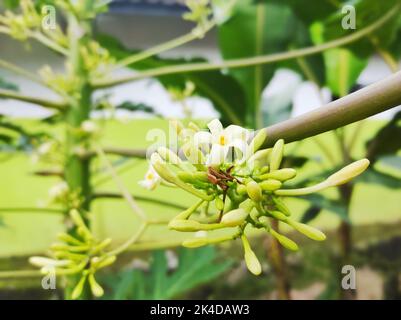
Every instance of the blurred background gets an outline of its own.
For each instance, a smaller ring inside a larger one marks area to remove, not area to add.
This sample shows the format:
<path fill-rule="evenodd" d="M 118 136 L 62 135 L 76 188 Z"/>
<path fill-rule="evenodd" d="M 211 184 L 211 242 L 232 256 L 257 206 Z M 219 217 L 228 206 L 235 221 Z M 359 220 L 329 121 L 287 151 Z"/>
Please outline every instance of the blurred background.
<path fill-rule="evenodd" d="M 300 169 L 295 184 L 301 185 L 318 172 L 326 172 L 343 161 L 339 137 L 344 136 L 350 156 L 356 159 L 369 155 L 375 159 L 373 169 L 352 185 L 352 196 L 344 197 L 344 190 L 329 190 L 320 197 L 294 200 L 288 203 L 295 217 L 323 229 L 329 237 L 324 243 L 315 243 L 295 234 L 289 235 L 300 244 L 301 250 L 295 253 L 283 252 L 285 265 L 277 265 L 270 259 L 271 243 L 262 233 L 255 233 L 252 239 L 253 246 L 263 261 L 264 275 L 255 277 L 248 273 L 243 262 L 239 243 L 229 243 L 215 248 L 189 249 L 177 248 L 176 244 L 186 237 L 161 226 L 147 232 L 145 239 L 168 242 L 155 252 L 138 249 L 127 253 L 101 279 L 107 290 L 106 298 L 119 299 L 161 298 L 204 299 L 278 299 L 284 294 L 293 299 L 333 299 L 350 298 L 339 287 L 343 275 L 340 270 L 343 265 L 353 265 L 356 270 L 356 289 L 350 294 L 354 299 L 399 299 L 401 295 L 401 215 L 400 106 L 337 132 L 329 132 L 301 142 L 290 144 L 287 150 L 289 164 L 296 164 Z M 2 147 L 0 154 L 0 270 L 26 268 L 29 255 L 43 254 L 63 227 L 62 218 L 53 214 L 29 211 L 47 204 L 49 190 L 56 182 L 55 178 L 42 179 L 32 174 L 37 167 L 32 152 L 12 152 Z M 176 118 L 197 120 L 200 124 L 223 114 L 205 94 L 195 94 L 185 100 L 190 112 L 172 98 L 169 87 L 157 79 L 147 79 L 110 89 L 106 93 L 112 105 L 129 104 L 147 106 L 132 111 L 121 108 L 109 118 L 102 142 L 120 147 L 144 148 L 151 144 L 146 139 L 147 132 L 154 128 L 168 129 L 167 119 Z M 96 34 L 112 36 L 127 50 L 141 50 L 149 48 L 191 31 L 194 25 L 181 18 L 186 9 L 181 0 L 116 0 L 110 5 L 109 12 L 99 15 L 95 22 Z M 276 65 L 261 94 L 264 125 L 268 125 L 305 113 L 339 97 L 331 76 L 341 69 L 341 65 L 331 66 L 326 62 L 336 60 L 334 50 L 331 56 L 320 56 L 327 81 L 319 86 L 297 69 L 287 65 Z M 215 63 L 231 57 L 223 45 L 225 32 L 238 27 L 237 37 L 230 41 L 239 42 L 251 35 L 236 25 L 239 19 L 249 22 L 247 15 L 239 17 L 234 17 L 221 27 L 211 31 L 203 38 L 162 54 L 159 58 L 171 60 L 201 58 Z M 132 235 L 136 223 L 126 203 L 109 199 L 95 202 L 93 207 L 94 231 L 101 237 L 111 236 L 118 243 Z M 20 43 L 0 33 L 0 57 L 35 73 L 46 63 L 57 71 L 63 71 L 63 60 L 35 42 Z M 353 56 L 346 62 L 352 76 L 345 93 L 367 86 L 392 74 L 395 70 L 383 58 L 383 50 L 372 50 L 367 54 L 358 55 L 358 48 L 344 48 Z M 166 189 L 149 192 L 138 185 L 147 168 L 146 161 L 137 159 L 122 159 L 126 169 L 120 174 L 132 193 L 140 197 L 171 201 L 186 206 L 194 200 L 186 194 Z M 52 115 L 46 109 L 11 100 L 0 100 L 1 119 L 12 119 L 30 130 L 39 129 L 61 134 L 62 129 L 40 121 Z M 60 298 L 62 293 L 40 289 L 40 280 L 34 279 L 0 279 L 0 299 Z M 52 97 L 52 93 L 1 68 L 0 78 L 17 86 L 20 91 L 43 97 Z M 155 264 L 165 265 L 166 283 L 176 283 L 175 288 L 160 293 L 153 291 Z M 177 210 L 147 201 L 140 204 L 150 215 L 169 218 L 177 214 Z M 385 25 L 380 30 L 393 34 L 392 43 L 400 42 L 401 21 L 398 14 L 392 27 Z M 114 190 L 114 183 L 101 178 L 94 182 L 103 191 Z M 387 43 L 385 48 L 399 68 L 399 51 Z M 380 18 L 388 7 L 375 9 L 373 20 Z M 323 17 L 339 15 L 337 8 L 330 8 Z M 363 11 L 369 1 L 354 1 Z M 127 68 L 119 71 L 116 75 L 132 74 L 133 70 Z M 382 149 L 372 146 L 385 143 L 392 145 Z M 94 119 L 102 117 L 104 112 L 93 112 Z M 23 211 L 13 212 L 14 207 L 25 207 Z M 273 32 L 276 25 L 272 24 L 267 30 Z M 311 31 L 316 19 L 307 26 Z M 288 23 L 289 33 L 296 31 Z M 361 21 L 359 29 L 369 22 Z M 245 52 L 237 57 L 250 55 Z M 292 19 L 291 15 L 280 18 Z M 280 7 L 272 0 L 273 6 Z"/>

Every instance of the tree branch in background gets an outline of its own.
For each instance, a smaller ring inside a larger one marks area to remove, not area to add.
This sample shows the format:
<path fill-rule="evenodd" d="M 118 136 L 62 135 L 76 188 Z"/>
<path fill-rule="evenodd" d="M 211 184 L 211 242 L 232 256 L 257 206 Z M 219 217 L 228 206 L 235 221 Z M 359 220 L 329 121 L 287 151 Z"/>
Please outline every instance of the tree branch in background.
<path fill-rule="evenodd" d="M 371 25 L 347 36 L 315 46 L 291 51 L 287 52 L 249 58 L 237 59 L 224 61 L 220 63 L 198 63 L 170 66 L 152 69 L 131 76 L 123 77 L 116 79 L 95 81 L 91 84 L 96 88 L 106 88 L 146 78 L 156 77 L 164 75 L 178 74 L 182 73 L 207 71 L 231 68 L 241 68 L 271 63 L 313 55 L 329 49 L 347 45 L 363 38 L 381 27 L 398 13 L 400 6 L 399 4 L 389 11 L 380 19 Z"/>
<path fill-rule="evenodd" d="M 0 98 L 5 98 L 17 100 L 37 105 L 47 108 L 59 110 L 62 110 L 66 108 L 66 104 L 62 102 L 59 102 L 47 100 L 35 97 L 24 95 L 21 94 L 11 90 L 1 89 L 0 90 Z"/>
<path fill-rule="evenodd" d="M 304 139 L 310 137 L 345 126 L 352 123 L 359 121 L 397 106 L 401 104 L 401 71 L 380 81 L 328 104 L 305 114 L 274 125 L 264 129 L 267 130 L 267 138 L 263 147 L 271 147 L 279 139 L 283 139 L 287 142 L 291 142 Z"/>

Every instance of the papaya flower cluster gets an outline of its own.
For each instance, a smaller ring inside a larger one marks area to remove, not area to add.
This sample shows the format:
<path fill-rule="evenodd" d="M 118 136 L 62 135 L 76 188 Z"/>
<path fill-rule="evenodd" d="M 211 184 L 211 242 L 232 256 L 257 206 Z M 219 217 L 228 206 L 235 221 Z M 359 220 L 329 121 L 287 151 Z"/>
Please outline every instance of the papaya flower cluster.
<path fill-rule="evenodd" d="M 50 257 L 34 256 L 29 259 L 30 263 L 39 268 L 44 275 L 52 273 L 57 276 L 80 275 L 80 279 L 73 290 L 71 296 L 72 299 L 78 299 L 81 295 L 87 283 L 94 296 L 99 297 L 103 295 L 104 291 L 95 278 L 95 273 L 99 270 L 104 268 L 114 263 L 116 256 L 106 251 L 111 242 L 111 239 L 99 240 L 94 237 L 92 233 L 86 225 L 78 211 L 74 209 L 69 212 L 73 224 L 77 233 L 73 236 L 64 232 L 58 235 L 59 242 L 52 245 Z"/>
<path fill-rule="evenodd" d="M 184 241 L 183 246 L 193 248 L 240 238 L 243 244 L 245 261 L 248 268 L 254 275 L 259 275 L 262 270 L 261 265 L 250 245 L 246 235 L 250 228 L 263 229 L 278 241 L 281 245 L 290 250 L 298 251 L 298 244 L 271 227 L 271 220 L 276 220 L 289 226 L 313 240 L 323 241 L 326 237 L 322 232 L 306 224 L 301 223 L 291 218 L 291 212 L 283 201 L 284 197 L 305 195 L 344 184 L 365 171 L 369 164 L 367 158 L 357 161 L 345 167 L 317 185 L 298 189 L 289 189 L 285 187 L 286 182 L 295 177 L 297 173 L 294 168 L 281 168 L 285 145 L 282 139 L 278 140 L 272 148 L 263 149 L 262 147 L 267 137 L 266 130 L 261 130 L 254 134 L 244 128 L 232 125 L 224 129 L 219 120 L 213 120 L 208 125 L 209 131 L 202 131 L 193 123 L 186 128 L 179 122 L 174 122 L 181 144 L 181 153 L 174 152 L 166 147 L 160 147 L 150 156 L 151 175 L 149 175 L 148 188 L 152 189 L 163 181 L 186 191 L 200 199 L 196 203 L 172 219 L 169 224 L 170 229 L 182 232 L 196 232 L 194 237 Z M 213 236 L 208 233 L 219 229 L 228 229 L 227 235 Z M 201 208 L 203 213 L 199 214 Z"/>

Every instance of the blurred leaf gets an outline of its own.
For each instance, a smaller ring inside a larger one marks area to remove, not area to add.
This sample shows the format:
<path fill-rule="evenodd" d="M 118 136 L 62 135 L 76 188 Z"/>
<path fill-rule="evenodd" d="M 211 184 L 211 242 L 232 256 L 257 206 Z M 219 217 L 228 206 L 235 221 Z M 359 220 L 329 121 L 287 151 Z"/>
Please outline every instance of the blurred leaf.
<path fill-rule="evenodd" d="M 375 39 L 379 47 L 389 47 L 396 39 L 396 37 L 399 19 L 399 15 L 396 15 L 380 28 L 372 33 L 367 37 L 347 46 L 353 52 L 360 57 L 368 57 L 376 51 L 370 40 Z M 397 4 L 399 3 L 399 0 L 388 0 L 384 1 L 370 0 L 357 0 L 351 4 L 355 7 L 356 17 L 356 25 L 357 29 L 361 29 L 370 25 L 378 20 Z M 352 34 L 356 30 L 347 30 L 341 27 L 342 25 L 342 21 L 345 15 L 340 10 L 324 22 L 325 26 L 324 31 L 324 40 L 326 41 Z M 337 6 L 340 8 L 343 6 Z"/>
<path fill-rule="evenodd" d="M 156 77 L 166 88 L 173 87 L 184 88 L 187 81 L 193 82 L 196 88 L 195 93 L 196 94 L 209 99 L 220 113 L 222 117 L 222 121 L 226 124 L 232 123 L 235 117 L 240 122 L 245 118 L 245 95 L 239 83 L 230 75 L 224 74 L 220 71 L 216 71 L 198 72 L 192 72 L 180 74 L 167 75 Z M 204 59 L 162 59 L 157 57 L 153 57 L 138 62 L 131 66 L 132 69 L 139 71 L 172 65 L 199 62 L 204 62 Z M 109 50 L 115 58 L 122 59 L 138 51 L 126 49 L 117 39 L 110 36 L 104 35 L 98 35 L 97 38 L 101 45 Z"/>
<path fill-rule="evenodd" d="M 18 88 L 15 84 L 13 84 L 7 81 L 1 77 L 0 78 L 0 88 L 4 89 L 13 90 L 15 91 L 19 89 Z"/>
<path fill-rule="evenodd" d="M 379 159 L 380 163 L 384 164 L 384 165 L 400 171 L 401 171 L 401 156 L 397 156 L 395 155 L 393 156 L 386 156 L 382 157 Z"/>
<path fill-rule="evenodd" d="M 4 0 L 4 7 L 7 9 L 14 9 L 18 7 L 20 2 L 20 0 Z"/>
<path fill-rule="evenodd" d="M 321 207 L 311 205 L 306 211 L 305 211 L 300 221 L 305 224 L 308 223 L 316 218 L 321 213 L 322 209 Z"/>
<path fill-rule="evenodd" d="M 401 111 L 399 111 L 393 118 L 389 123 L 380 130 L 373 139 L 369 140 L 366 145 L 367 150 L 367 157 L 373 163 L 378 160 L 380 156 L 393 154 L 401 149 Z"/>
<path fill-rule="evenodd" d="M 344 204 L 344 203 L 339 200 L 336 200 L 330 199 L 320 194 L 312 194 L 299 197 L 310 202 L 313 206 L 314 207 L 327 210 L 337 215 L 341 220 L 349 222 L 348 212 L 347 208 Z M 304 215 L 305 219 L 313 217 L 312 216 L 313 212 L 309 212 L 309 217 Z M 318 214 L 317 212 L 316 215 Z"/>
<path fill-rule="evenodd" d="M 164 251 L 155 251 L 152 256 L 152 263 L 149 272 L 137 270 L 128 270 L 117 275 L 117 280 L 115 275 L 106 277 L 104 282 L 113 288 L 112 298 L 117 299 L 171 299 L 179 296 L 192 289 L 217 277 L 228 269 L 232 261 L 227 261 L 223 263 L 216 263 L 216 250 L 211 247 L 205 247 L 197 249 L 191 249 L 179 248 L 178 255 L 179 266 L 173 271 L 168 270 L 166 255 Z"/>
<path fill-rule="evenodd" d="M 298 168 L 298 169 L 304 166 L 309 160 L 309 158 L 301 156 L 286 156 L 284 162 L 286 167 L 294 168 Z"/>
<path fill-rule="evenodd" d="M 386 173 L 378 171 L 373 167 L 369 167 L 364 173 L 357 178 L 357 181 L 371 184 L 375 184 L 379 185 L 393 189 L 396 189 L 401 188 L 401 179 L 398 178 Z"/>
<path fill-rule="evenodd" d="M 292 12 L 288 7 L 277 4 L 264 3 L 260 2 L 256 3 L 250 0 L 245 0 L 238 3 L 231 19 L 219 28 L 218 33 L 220 49 L 224 59 L 232 59 L 250 57 L 279 52 L 286 50 L 292 34 Z M 229 71 L 241 84 L 246 94 L 246 100 L 247 116 L 246 121 L 248 125 L 255 126 L 255 111 L 259 106 L 262 92 L 273 76 L 277 66 L 273 64 L 268 64 L 238 69 Z"/>
<path fill-rule="evenodd" d="M 115 107 L 116 110 L 126 110 L 131 112 L 135 112 L 139 111 L 155 115 L 160 116 L 157 112 L 155 112 L 154 108 L 150 106 L 143 103 L 137 103 L 129 101 L 126 101 L 120 104 Z"/>

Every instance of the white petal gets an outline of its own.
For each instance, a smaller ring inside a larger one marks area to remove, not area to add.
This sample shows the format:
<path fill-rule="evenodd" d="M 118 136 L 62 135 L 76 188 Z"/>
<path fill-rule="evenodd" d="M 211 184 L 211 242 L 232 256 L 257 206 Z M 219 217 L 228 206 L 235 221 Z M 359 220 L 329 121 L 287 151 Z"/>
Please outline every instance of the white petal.
<path fill-rule="evenodd" d="M 245 129 L 242 127 L 235 125 L 230 125 L 225 129 L 225 133 L 233 139 L 240 139 L 246 141 L 249 137 L 250 133 L 249 130 Z"/>
<path fill-rule="evenodd" d="M 212 148 L 207 160 L 207 164 L 210 165 L 218 165 L 222 164 L 225 160 L 226 157 L 229 150 L 229 147 L 225 146 L 222 146 L 218 144 L 213 144 Z"/>
<path fill-rule="evenodd" d="M 218 136 L 223 130 L 223 126 L 219 120 L 217 119 L 215 119 L 210 122 L 209 121 L 208 125 L 207 125 L 210 131 L 213 136 Z"/>
<path fill-rule="evenodd" d="M 194 135 L 194 143 L 196 147 L 199 147 L 203 145 L 212 143 L 212 135 L 208 132 L 199 132 Z"/>

